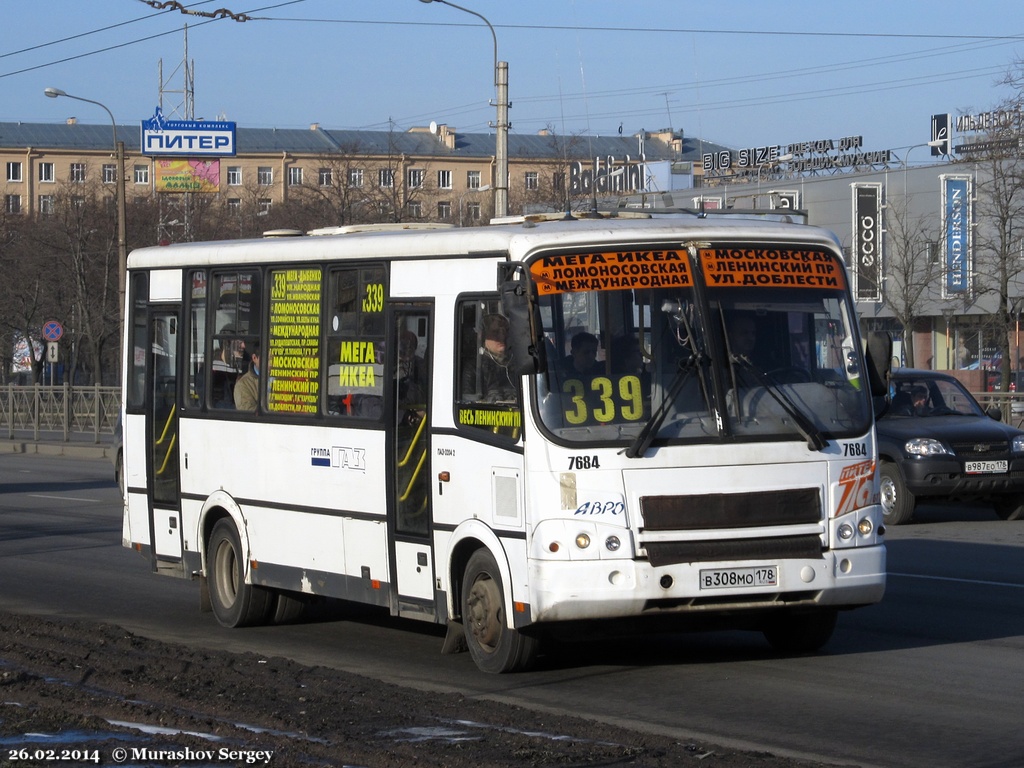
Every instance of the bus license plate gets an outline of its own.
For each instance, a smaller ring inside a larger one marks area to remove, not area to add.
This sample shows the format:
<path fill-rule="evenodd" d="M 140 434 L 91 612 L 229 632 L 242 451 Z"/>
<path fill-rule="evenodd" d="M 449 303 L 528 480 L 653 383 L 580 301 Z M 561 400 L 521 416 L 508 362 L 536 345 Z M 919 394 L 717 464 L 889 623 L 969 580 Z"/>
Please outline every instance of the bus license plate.
<path fill-rule="evenodd" d="M 745 587 L 764 587 L 777 586 L 777 566 L 760 566 L 758 567 L 749 567 L 701 570 L 699 577 L 700 589 L 715 589 Z"/>
<path fill-rule="evenodd" d="M 966 474 L 999 473 L 1005 473 L 1008 469 L 1008 462 L 1004 460 L 999 461 L 973 461 L 965 462 L 965 470 Z"/>

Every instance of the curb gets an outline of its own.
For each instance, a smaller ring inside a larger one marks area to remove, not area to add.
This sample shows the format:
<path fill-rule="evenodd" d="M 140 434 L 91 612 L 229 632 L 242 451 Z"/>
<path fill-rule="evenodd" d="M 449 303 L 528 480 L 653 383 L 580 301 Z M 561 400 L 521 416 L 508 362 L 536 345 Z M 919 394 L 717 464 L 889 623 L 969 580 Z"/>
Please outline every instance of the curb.
<path fill-rule="evenodd" d="M 59 442 L 55 443 L 9 440 L 0 440 L 0 454 L 32 454 L 84 459 L 107 459 L 112 457 L 112 447 L 103 445 L 82 445 Z"/>

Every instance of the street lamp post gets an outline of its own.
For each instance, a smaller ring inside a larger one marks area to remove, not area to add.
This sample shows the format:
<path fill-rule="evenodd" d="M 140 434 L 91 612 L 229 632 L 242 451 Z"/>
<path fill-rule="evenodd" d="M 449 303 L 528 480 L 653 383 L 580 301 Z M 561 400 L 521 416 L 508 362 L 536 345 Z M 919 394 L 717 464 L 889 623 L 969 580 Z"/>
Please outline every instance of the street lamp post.
<path fill-rule="evenodd" d="M 946 142 L 943 140 L 933 140 L 926 143 L 916 144 L 909 147 L 904 155 L 903 163 L 904 175 L 904 200 L 906 200 L 908 194 L 907 175 L 910 153 L 913 149 L 921 147 L 936 147 L 943 146 Z"/>
<path fill-rule="evenodd" d="M 125 157 L 124 142 L 117 139 L 117 126 L 113 115 L 109 108 L 97 101 L 69 94 L 60 89 L 49 87 L 43 91 L 46 96 L 52 98 L 64 97 L 96 105 L 106 111 L 111 120 L 117 168 L 117 174 L 115 190 L 116 201 L 118 255 L 118 277 L 119 333 L 123 336 L 126 282 L 127 240 L 126 236 L 125 185 Z M 118 371 L 120 372 L 124 350 L 123 345 L 118 358 Z"/>
<path fill-rule="evenodd" d="M 495 126 L 496 138 L 494 201 L 495 217 L 502 217 L 508 215 L 508 131 L 509 127 L 508 116 L 508 62 L 498 61 L 498 50 L 496 33 L 492 25 L 482 14 L 446 0 L 419 0 L 427 4 L 434 2 L 440 3 L 475 16 L 486 24 L 492 34 L 494 53 L 494 73 L 496 94 L 497 121 Z"/>

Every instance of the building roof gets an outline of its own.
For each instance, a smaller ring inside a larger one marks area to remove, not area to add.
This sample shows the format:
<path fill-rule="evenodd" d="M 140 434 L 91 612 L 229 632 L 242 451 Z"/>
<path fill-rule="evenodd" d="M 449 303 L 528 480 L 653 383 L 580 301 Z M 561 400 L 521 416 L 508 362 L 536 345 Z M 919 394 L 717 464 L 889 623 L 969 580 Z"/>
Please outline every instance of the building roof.
<path fill-rule="evenodd" d="M 450 148 L 440 139 L 426 130 L 388 131 L 336 130 L 314 126 L 309 129 L 236 128 L 236 148 L 238 154 L 280 153 L 324 154 L 337 153 L 376 155 L 403 154 L 413 156 L 488 158 L 495 154 L 495 137 L 493 133 L 454 133 L 454 148 Z M 609 156 L 638 158 L 642 152 L 649 161 L 666 160 L 699 161 L 701 154 L 727 148 L 686 136 L 682 142 L 682 153 L 677 155 L 663 139 L 647 134 L 642 140 L 637 136 L 601 136 L 510 133 L 508 139 L 508 158 L 551 159 L 577 159 Z M 112 149 L 114 129 L 111 125 L 76 123 L 46 123 L 0 122 L 0 149 L 21 149 L 30 147 L 36 150 L 96 151 Z M 123 142 L 128 152 L 139 154 L 141 142 L 141 125 L 117 125 L 116 139 Z"/>

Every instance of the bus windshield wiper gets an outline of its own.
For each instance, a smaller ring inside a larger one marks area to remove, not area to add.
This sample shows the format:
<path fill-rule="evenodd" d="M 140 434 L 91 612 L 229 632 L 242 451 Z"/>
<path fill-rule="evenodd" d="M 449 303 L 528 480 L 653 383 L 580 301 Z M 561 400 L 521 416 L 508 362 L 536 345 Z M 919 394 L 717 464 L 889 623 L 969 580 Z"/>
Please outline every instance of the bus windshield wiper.
<path fill-rule="evenodd" d="M 666 396 L 630 446 L 625 451 L 625 455 L 629 458 L 642 457 L 651 444 L 655 435 L 662 425 L 684 384 L 698 370 L 699 366 L 707 362 L 701 354 L 697 354 L 680 361 L 678 370 L 671 383 Z"/>
<path fill-rule="evenodd" d="M 772 377 L 769 373 L 760 369 L 744 356 L 740 355 L 731 355 L 732 362 L 752 374 L 773 398 L 793 420 L 798 431 L 807 441 L 809 449 L 819 451 L 827 447 L 827 441 L 820 431 L 804 412 L 789 396 Z"/>

